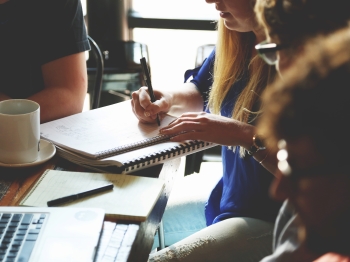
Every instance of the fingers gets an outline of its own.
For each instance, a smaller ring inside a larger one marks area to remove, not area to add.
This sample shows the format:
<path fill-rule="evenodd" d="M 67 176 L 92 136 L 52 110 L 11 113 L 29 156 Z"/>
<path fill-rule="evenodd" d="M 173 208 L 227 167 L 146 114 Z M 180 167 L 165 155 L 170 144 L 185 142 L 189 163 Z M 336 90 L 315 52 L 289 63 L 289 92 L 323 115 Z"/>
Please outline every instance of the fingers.
<path fill-rule="evenodd" d="M 133 112 L 140 122 L 145 123 L 153 123 L 155 120 L 146 115 L 145 114 L 145 108 L 152 104 L 150 100 L 150 98 L 147 91 L 146 92 L 147 87 L 141 87 L 140 89 L 132 93 L 132 108 Z"/>
<path fill-rule="evenodd" d="M 152 123 L 156 122 L 157 114 L 162 119 L 164 113 L 168 112 L 170 107 L 169 103 L 162 92 L 155 90 L 154 91 L 155 96 L 157 100 L 152 103 L 148 91 L 147 87 L 143 86 L 138 90 L 132 93 L 132 101 L 133 99 L 132 105 L 133 111 L 139 120 L 143 122 Z"/>
<path fill-rule="evenodd" d="M 133 112 L 137 118 L 138 118 L 139 122 L 147 124 L 151 123 L 153 122 L 149 120 L 139 116 L 136 112 L 135 108 L 136 104 L 135 106 L 135 101 L 132 99 L 131 98 L 132 110 Z"/>
<path fill-rule="evenodd" d="M 190 128 L 190 123 L 193 123 L 205 125 L 207 124 L 209 120 L 206 116 L 207 114 L 204 112 L 189 112 L 191 113 L 186 113 L 181 115 L 181 116 L 170 123 L 166 128 L 166 129 L 170 129 L 174 127 L 175 126 L 179 126 L 183 127 Z"/>
<path fill-rule="evenodd" d="M 189 117 L 194 118 L 198 118 L 203 117 L 209 114 L 205 112 L 186 112 L 188 113 L 184 113 L 179 117 L 182 118 Z"/>
<path fill-rule="evenodd" d="M 180 121 L 180 122 L 176 119 L 167 126 L 159 130 L 160 134 L 170 136 L 170 140 L 176 142 L 181 142 L 187 140 L 194 140 L 199 139 L 198 134 L 198 132 L 201 132 L 199 123 Z"/>
<path fill-rule="evenodd" d="M 174 142 L 182 142 L 188 140 L 202 140 L 199 135 L 198 132 L 190 131 L 192 132 L 188 132 L 177 134 L 179 135 L 173 136 L 169 139 Z"/>
<path fill-rule="evenodd" d="M 200 140 L 205 139 L 206 133 L 205 127 L 199 122 L 193 121 L 187 121 L 183 119 L 178 119 L 174 121 L 169 125 L 161 129 L 160 132 L 162 134 L 171 136 L 171 141 L 178 142 L 184 141 L 187 140 Z"/>
<path fill-rule="evenodd" d="M 160 130 L 161 134 L 172 136 L 171 140 L 174 141 L 179 142 L 187 140 L 197 140 L 210 141 L 214 139 L 215 134 L 213 135 L 211 131 L 216 125 L 215 120 L 208 118 L 209 114 L 202 112 L 191 112 L 180 115 L 182 116 L 178 118 L 165 127 Z"/>
<path fill-rule="evenodd" d="M 135 111 L 137 112 L 141 110 L 141 108 L 143 112 L 145 108 L 146 108 L 151 104 L 150 97 L 147 91 L 147 87 L 142 87 L 138 90 L 133 92 L 132 95 L 132 100 L 134 101 Z"/>
<path fill-rule="evenodd" d="M 150 96 L 148 92 L 148 88 L 144 86 L 140 88 L 138 94 L 139 103 L 142 108 L 145 109 L 151 105 L 152 104 Z"/>

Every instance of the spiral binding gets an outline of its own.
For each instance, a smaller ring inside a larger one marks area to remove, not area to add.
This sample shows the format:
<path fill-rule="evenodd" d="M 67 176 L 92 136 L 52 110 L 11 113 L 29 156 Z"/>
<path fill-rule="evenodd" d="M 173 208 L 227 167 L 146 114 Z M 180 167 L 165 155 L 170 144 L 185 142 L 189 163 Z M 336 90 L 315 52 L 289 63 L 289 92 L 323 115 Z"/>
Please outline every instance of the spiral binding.
<path fill-rule="evenodd" d="M 164 160 L 172 158 L 176 156 L 182 155 L 186 155 L 190 152 L 212 144 L 213 143 L 196 140 L 194 140 L 186 143 L 181 144 L 170 149 L 157 152 L 150 155 L 146 155 L 137 159 L 134 159 L 124 163 L 123 167 L 125 168 L 125 172 L 126 172 L 138 169 L 138 168 L 143 167 L 160 162 L 164 161 Z"/>
<path fill-rule="evenodd" d="M 159 135 L 152 138 L 149 138 L 139 141 L 125 145 L 113 148 L 108 150 L 100 151 L 96 153 L 97 159 L 105 158 L 111 156 L 113 156 L 131 151 L 142 148 L 157 144 L 163 142 L 170 140 L 171 136 L 165 135 Z"/>

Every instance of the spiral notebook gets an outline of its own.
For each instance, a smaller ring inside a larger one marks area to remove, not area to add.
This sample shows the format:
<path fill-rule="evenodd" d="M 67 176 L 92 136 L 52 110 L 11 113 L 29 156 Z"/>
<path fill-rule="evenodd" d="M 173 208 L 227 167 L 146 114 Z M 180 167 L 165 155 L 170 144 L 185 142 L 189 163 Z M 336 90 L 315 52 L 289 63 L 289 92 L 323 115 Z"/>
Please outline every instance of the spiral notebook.
<path fill-rule="evenodd" d="M 169 159 L 180 157 L 215 146 L 216 144 L 202 141 L 170 142 L 170 136 L 159 135 L 159 129 L 166 126 L 176 118 L 170 115 L 166 115 L 161 121 L 161 125 L 140 123 L 134 114 L 133 114 L 130 101 L 125 101 L 63 118 L 42 124 L 41 125 L 41 138 L 51 141 L 56 146 L 58 155 L 70 161 L 85 167 L 98 171 L 108 172 L 127 173 L 153 165 L 162 163 Z"/>

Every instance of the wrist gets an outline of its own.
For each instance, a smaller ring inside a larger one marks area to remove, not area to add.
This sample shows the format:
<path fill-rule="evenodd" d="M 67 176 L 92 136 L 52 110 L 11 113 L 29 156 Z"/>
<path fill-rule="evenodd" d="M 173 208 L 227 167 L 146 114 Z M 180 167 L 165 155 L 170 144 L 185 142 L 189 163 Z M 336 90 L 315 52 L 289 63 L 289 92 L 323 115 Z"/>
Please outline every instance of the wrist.
<path fill-rule="evenodd" d="M 267 149 L 266 148 L 262 140 L 259 136 L 258 134 L 254 134 L 252 138 L 252 142 L 251 145 L 247 151 L 247 152 L 249 155 L 253 155 L 257 152 L 263 150 Z"/>

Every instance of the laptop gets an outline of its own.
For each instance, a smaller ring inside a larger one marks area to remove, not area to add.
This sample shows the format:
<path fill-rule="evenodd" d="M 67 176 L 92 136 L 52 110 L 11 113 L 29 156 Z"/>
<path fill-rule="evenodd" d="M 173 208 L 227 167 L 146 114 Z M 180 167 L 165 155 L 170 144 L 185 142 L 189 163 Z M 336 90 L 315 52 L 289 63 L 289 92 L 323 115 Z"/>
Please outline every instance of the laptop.
<path fill-rule="evenodd" d="M 60 262 L 64 261 L 81 262 L 90 262 L 95 261 L 98 246 L 104 220 L 105 213 L 104 209 L 94 208 L 43 207 L 41 208 L 31 207 L 0 207 L 0 261 L 29 262 Z"/>

